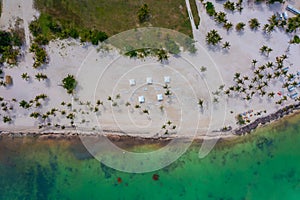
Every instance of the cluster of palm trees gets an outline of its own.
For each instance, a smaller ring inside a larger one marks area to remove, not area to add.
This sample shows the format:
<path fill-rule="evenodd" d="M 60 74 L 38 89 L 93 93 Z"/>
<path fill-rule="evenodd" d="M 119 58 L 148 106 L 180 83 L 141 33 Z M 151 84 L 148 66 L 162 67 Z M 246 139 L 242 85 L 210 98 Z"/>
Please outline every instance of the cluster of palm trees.
<path fill-rule="evenodd" d="M 231 96 L 233 92 L 241 95 L 243 99 L 248 101 L 251 100 L 254 95 L 258 95 L 261 97 L 268 96 L 270 99 L 275 97 L 275 93 L 272 91 L 267 93 L 267 89 L 271 80 L 275 80 L 281 77 L 285 77 L 287 80 L 283 83 L 282 88 L 286 88 L 290 86 L 295 86 L 298 84 L 295 80 L 295 74 L 288 74 L 287 70 L 282 70 L 285 68 L 284 64 L 284 60 L 288 58 L 285 54 L 276 58 L 276 63 L 268 62 L 263 65 L 257 67 L 256 64 L 258 63 L 256 59 L 252 60 L 252 64 L 254 67 L 253 73 L 253 77 L 251 78 L 248 76 L 243 76 L 239 73 L 235 73 L 233 80 L 236 81 L 234 85 L 229 87 L 224 93 L 229 96 Z M 283 96 L 275 103 L 280 105 L 284 102 L 288 100 L 287 96 Z M 295 99 L 298 100 L 300 99 Z"/>
<path fill-rule="evenodd" d="M 42 73 L 39 73 L 35 75 L 35 78 L 39 81 L 48 79 L 47 75 L 46 75 Z"/>
<path fill-rule="evenodd" d="M 132 50 L 125 53 L 125 55 L 130 57 L 131 58 L 136 58 L 143 59 L 147 57 L 152 56 L 157 57 L 158 61 L 161 62 L 167 61 L 169 57 L 168 52 L 167 50 L 163 49 L 157 49 L 145 48 L 141 48 L 143 49 Z"/>
<path fill-rule="evenodd" d="M 174 125 L 172 121 L 168 120 L 165 124 L 164 123 L 161 129 L 164 130 L 164 135 L 166 135 L 170 133 L 171 132 L 168 132 L 173 130 L 174 131 L 177 127 L 178 126 Z"/>
<path fill-rule="evenodd" d="M 273 49 L 265 45 L 263 45 L 260 49 L 260 53 L 263 54 L 268 57 L 270 53 L 271 51 L 272 53 Z"/>
<path fill-rule="evenodd" d="M 17 100 L 13 99 L 10 101 L 6 100 L 5 101 L 3 97 L 0 97 L 0 103 L 1 101 L 0 107 L 1 105 L 1 109 L 0 111 L 4 111 L 5 114 L 3 115 L 2 120 L 5 123 L 10 123 L 8 124 L 12 123 L 12 115 L 11 117 L 9 111 L 13 110 L 13 106 L 12 102 L 14 102 Z M 1 116 L 2 116 L 1 112 L 0 115 Z"/>
<path fill-rule="evenodd" d="M 222 41 L 222 38 L 218 32 L 214 29 L 210 31 L 209 31 L 206 36 L 206 40 L 209 45 L 214 45 L 214 46 L 218 44 Z"/>

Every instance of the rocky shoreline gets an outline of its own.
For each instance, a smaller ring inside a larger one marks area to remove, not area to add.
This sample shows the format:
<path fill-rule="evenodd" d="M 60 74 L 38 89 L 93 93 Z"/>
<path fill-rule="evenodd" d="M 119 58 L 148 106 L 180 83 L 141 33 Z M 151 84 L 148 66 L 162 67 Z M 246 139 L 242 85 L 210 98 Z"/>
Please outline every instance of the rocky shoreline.
<path fill-rule="evenodd" d="M 231 137 L 237 136 L 241 136 L 250 133 L 256 129 L 260 126 L 267 124 L 282 118 L 295 112 L 296 111 L 300 111 L 300 103 L 287 106 L 281 109 L 276 112 L 264 117 L 259 118 L 249 124 L 239 128 L 235 129 L 226 130 L 226 131 L 222 130 L 221 132 L 231 132 Z M 151 143 L 154 142 L 168 142 L 175 138 L 178 138 L 178 136 L 172 135 L 167 136 L 147 137 L 138 136 L 130 135 L 124 135 L 119 132 L 111 130 L 106 130 L 102 132 L 107 133 L 105 134 L 87 133 L 83 136 L 92 137 L 106 137 L 115 142 L 127 141 L 131 140 L 135 143 L 140 142 L 144 143 L 147 141 Z M 80 136 L 79 133 L 73 131 L 59 132 L 52 131 L 46 132 L 30 132 L 26 131 L 10 132 L 0 130 L 0 139 L 5 136 L 14 138 L 21 137 L 33 137 L 47 139 L 70 139 L 75 137 L 77 138 Z M 203 137 L 197 137 L 193 138 L 203 140 Z M 181 139 L 187 139 L 190 138 L 186 136 Z"/>
<path fill-rule="evenodd" d="M 293 113 L 295 111 L 299 111 L 300 109 L 300 103 L 295 104 L 291 105 L 290 105 L 283 108 L 274 113 L 271 114 L 265 117 L 262 117 L 257 119 L 253 122 L 247 125 L 240 128 L 234 130 L 233 133 L 233 134 L 241 136 L 242 135 L 246 135 L 244 134 L 250 133 L 258 127 L 279 119 L 283 118 L 283 117 Z"/>

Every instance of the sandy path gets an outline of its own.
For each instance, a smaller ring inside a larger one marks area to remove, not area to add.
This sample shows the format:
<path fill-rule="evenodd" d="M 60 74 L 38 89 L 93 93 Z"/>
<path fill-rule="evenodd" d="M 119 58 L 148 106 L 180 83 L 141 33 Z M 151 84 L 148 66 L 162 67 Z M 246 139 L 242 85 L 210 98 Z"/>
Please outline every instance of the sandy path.
<path fill-rule="evenodd" d="M 192 28 L 193 32 L 195 31 L 193 30 L 197 30 L 194 20 L 193 15 L 191 9 L 190 3 L 189 0 L 185 0 L 188 13 Z"/>
<path fill-rule="evenodd" d="M 2 14 L 0 20 L 0 25 L 1 29 L 7 30 L 11 27 L 13 27 L 16 20 L 18 18 L 22 19 L 24 24 L 23 23 L 25 33 L 26 49 L 27 51 L 30 45 L 30 38 L 29 23 L 34 19 L 34 15 L 38 13 L 37 12 L 33 7 L 33 0 L 3 0 L 2 3 L 3 5 L 2 10 Z"/>

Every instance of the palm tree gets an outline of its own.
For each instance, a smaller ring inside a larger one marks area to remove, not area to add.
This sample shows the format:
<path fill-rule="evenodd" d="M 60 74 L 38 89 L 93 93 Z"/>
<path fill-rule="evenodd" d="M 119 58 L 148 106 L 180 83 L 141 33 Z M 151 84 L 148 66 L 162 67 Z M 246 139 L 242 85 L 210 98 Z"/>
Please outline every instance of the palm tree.
<path fill-rule="evenodd" d="M 269 82 L 273 77 L 274 76 L 270 73 L 268 73 L 266 77 Z"/>
<path fill-rule="evenodd" d="M 136 110 L 137 108 L 141 108 L 139 104 L 136 104 L 135 106 Z"/>
<path fill-rule="evenodd" d="M 39 81 L 44 80 L 48 78 L 45 74 L 39 73 L 35 75 L 36 79 Z"/>
<path fill-rule="evenodd" d="M 267 51 L 267 56 L 269 56 L 270 52 L 274 51 L 273 50 L 272 48 L 268 48 Z"/>
<path fill-rule="evenodd" d="M 271 68 L 275 65 L 271 62 L 267 62 L 266 65 L 267 68 Z"/>
<path fill-rule="evenodd" d="M 129 102 L 126 102 L 125 106 L 127 107 L 131 105 Z"/>
<path fill-rule="evenodd" d="M 248 76 L 244 76 L 243 78 L 245 81 L 249 80 L 249 77 Z"/>
<path fill-rule="evenodd" d="M 220 43 L 222 39 L 222 38 L 219 34 L 214 28 L 212 31 L 211 29 L 211 31 L 207 33 L 206 38 L 207 43 L 210 45 L 216 45 Z"/>
<path fill-rule="evenodd" d="M 166 83 L 163 87 L 163 89 L 168 89 L 169 87 Z"/>
<path fill-rule="evenodd" d="M 220 12 L 216 14 L 214 18 L 217 23 L 221 24 L 222 23 L 226 23 L 227 21 L 226 17 L 226 13 L 222 12 Z"/>
<path fill-rule="evenodd" d="M 4 116 L 3 118 L 3 122 L 6 123 L 10 123 L 12 121 L 11 117 L 7 116 Z"/>
<path fill-rule="evenodd" d="M 158 58 L 158 61 L 162 62 L 169 59 L 167 58 L 169 57 L 167 51 L 162 49 L 159 49 L 156 54 Z"/>
<path fill-rule="evenodd" d="M 260 74 L 260 70 L 258 69 L 259 70 L 255 70 L 254 73 L 256 75 Z"/>
<path fill-rule="evenodd" d="M 260 66 L 259 69 L 260 71 L 264 71 L 266 68 L 266 66 L 264 65 Z"/>
<path fill-rule="evenodd" d="M 30 77 L 29 77 L 28 73 L 24 73 L 21 75 L 22 79 L 23 79 L 27 81 L 28 81 Z"/>
<path fill-rule="evenodd" d="M 239 78 L 241 74 L 239 73 L 235 73 L 234 78 L 234 79 L 238 79 Z"/>
<path fill-rule="evenodd" d="M 172 94 L 170 90 L 167 89 L 165 93 L 166 96 L 170 96 Z"/>
<path fill-rule="evenodd" d="M 103 102 L 101 100 L 97 100 L 96 104 L 98 105 L 96 106 L 103 105 Z"/>
<path fill-rule="evenodd" d="M 234 2 L 226 1 L 223 5 L 224 9 L 225 9 L 229 10 L 233 12 L 235 10 L 235 6 Z"/>
<path fill-rule="evenodd" d="M 221 48 L 226 49 L 230 49 L 231 46 L 229 42 L 227 40 L 223 45 L 223 47 Z"/>
<path fill-rule="evenodd" d="M 285 82 L 282 87 L 285 88 L 289 87 L 290 84 L 286 82 Z"/>
<path fill-rule="evenodd" d="M 173 123 L 169 120 L 167 123 L 169 126 Z"/>
<path fill-rule="evenodd" d="M 228 32 L 231 28 L 232 30 L 233 24 L 229 22 L 227 22 L 223 25 L 223 29 L 224 27 Z"/>
<path fill-rule="evenodd" d="M 144 113 L 149 115 L 149 111 L 146 109 L 144 109 L 143 112 Z"/>
<path fill-rule="evenodd" d="M 284 60 L 288 58 L 286 54 L 283 54 L 281 57 L 282 60 Z"/>
<path fill-rule="evenodd" d="M 116 99 L 120 99 L 121 97 L 120 93 L 119 95 L 118 93 L 116 96 Z"/>
<path fill-rule="evenodd" d="M 203 107 L 204 100 L 202 99 L 198 99 L 198 104 L 202 109 Z"/>
<path fill-rule="evenodd" d="M 229 95 L 231 90 L 229 89 L 227 89 L 224 93 L 227 95 Z"/>
<path fill-rule="evenodd" d="M 23 100 L 21 102 L 20 100 L 19 106 L 23 108 L 27 109 L 31 106 L 30 105 L 27 101 Z"/>
<path fill-rule="evenodd" d="M 260 48 L 260 52 L 263 54 L 268 50 L 268 46 L 264 45 Z"/>
<path fill-rule="evenodd" d="M 109 101 L 113 101 L 112 97 L 110 96 L 108 96 L 107 100 Z"/>
<path fill-rule="evenodd" d="M 264 78 L 264 74 L 258 74 L 258 79 L 260 79 Z"/>
<path fill-rule="evenodd" d="M 274 92 L 270 92 L 269 94 L 268 92 L 268 96 L 271 98 L 274 98 L 275 94 Z"/>
<path fill-rule="evenodd" d="M 275 71 L 277 72 L 274 72 L 274 77 L 276 77 L 276 78 L 280 77 L 281 73 L 279 71 Z"/>
<path fill-rule="evenodd" d="M 236 26 L 236 31 L 239 31 L 237 32 L 243 31 L 245 26 L 246 26 L 246 24 L 242 22 L 239 22 Z"/>
<path fill-rule="evenodd" d="M 251 96 L 249 95 L 247 95 L 244 99 L 248 101 L 251 100 Z"/>
<path fill-rule="evenodd" d="M 255 68 L 255 64 L 256 65 L 258 61 L 255 59 L 252 60 L 252 64 Z"/>
<path fill-rule="evenodd" d="M 244 81 L 242 79 L 238 79 L 235 81 L 239 84 L 244 84 Z"/>
<path fill-rule="evenodd" d="M 40 116 L 40 113 L 36 112 L 34 112 L 30 114 L 30 117 L 37 118 Z"/>
<path fill-rule="evenodd" d="M 249 22 L 248 22 L 251 29 L 252 30 L 257 30 L 260 26 L 260 24 L 257 18 L 252 18 L 254 19 L 249 20 Z"/>

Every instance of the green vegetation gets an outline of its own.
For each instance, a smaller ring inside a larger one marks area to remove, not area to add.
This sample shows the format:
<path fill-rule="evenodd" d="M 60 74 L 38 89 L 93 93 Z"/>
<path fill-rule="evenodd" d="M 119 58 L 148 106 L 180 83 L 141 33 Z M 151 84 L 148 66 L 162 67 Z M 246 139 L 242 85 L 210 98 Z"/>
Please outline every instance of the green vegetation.
<path fill-rule="evenodd" d="M 174 43 L 176 42 L 170 39 L 168 39 L 165 44 L 166 46 L 167 51 L 173 54 L 178 54 L 180 53 L 180 49 L 178 44 Z"/>
<path fill-rule="evenodd" d="M 8 62 L 10 64 L 17 64 L 17 58 L 19 54 L 20 48 L 21 45 L 22 47 L 22 40 L 19 36 L 15 31 L 12 32 L 0 31 L 0 56 L 2 53 L 2 56 L 0 58 L 0 64 L 4 62 Z M 14 47 L 18 47 L 19 48 L 14 48 Z"/>
<path fill-rule="evenodd" d="M 90 30 L 86 29 L 82 29 L 81 27 L 76 27 L 71 24 L 67 22 L 63 23 L 46 14 L 41 14 L 39 18 L 33 21 L 32 22 L 29 27 L 35 39 L 34 41 L 39 45 L 47 45 L 50 40 L 58 38 L 63 39 L 65 39 L 71 37 L 76 39 L 80 37 L 81 41 L 84 42 L 90 42 L 95 45 L 98 45 L 98 43 L 107 39 L 109 37 L 104 32 L 94 29 Z"/>
<path fill-rule="evenodd" d="M 233 2 L 227 1 L 223 4 L 225 10 L 226 9 L 231 11 L 234 11 L 235 9 L 235 3 Z"/>
<path fill-rule="evenodd" d="M 227 22 L 223 25 L 223 29 L 224 28 L 228 31 L 233 28 L 233 24 L 231 22 Z"/>
<path fill-rule="evenodd" d="M 124 31 L 138 27 L 147 26 L 150 24 L 155 27 L 162 27 L 176 30 L 192 37 L 192 32 L 190 23 L 184 0 L 161 1 L 153 0 L 138 1 L 134 0 L 109 0 L 84 0 L 86 1 L 70 0 L 63 1 L 57 0 L 35 0 L 35 6 L 42 14 L 39 20 L 40 25 L 43 30 L 43 35 L 50 32 L 49 25 L 56 30 L 56 25 L 62 29 L 61 31 L 74 36 L 81 36 L 83 31 L 88 35 L 90 30 L 105 32 L 108 36 L 111 36 Z M 149 21 L 146 23 L 140 23 L 138 15 L 139 11 L 144 4 L 148 5 L 146 10 L 142 16 Z M 48 24 L 46 18 L 51 16 L 54 24 Z"/>
<path fill-rule="evenodd" d="M 214 19 L 216 22 L 220 24 L 224 23 L 224 25 L 227 21 L 226 16 L 227 16 L 226 13 L 222 12 L 219 12 L 215 14 Z"/>
<path fill-rule="evenodd" d="M 40 67 L 43 64 L 47 62 L 47 54 L 44 48 L 39 46 L 38 44 L 34 43 L 33 43 L 30 48 L 30 52 L 33 52 L 35 54 L 34 58 L 34 62 L 33 67 L 36 68 Z"/>
<path fill-rule="evenodd" d="M 215 15 L 216 11 L 215 12 L 215 8 L 212 2 L 206 2 L 205 6 L 207 14 L 210 16 L 211 16 Z"/>
<path fill-rule="evenodd" d="M 250 29 L 253 30 L 257 30 L 260 26 L 260 24 L 257 18 L 252 18 L 254 19 L 249 20 L 249 23 L 248 21 Z"/>
<path fill-rule="evenodd" d="M 289 32 L 297 32 L 295 31 L 299 30 L 300 26 L 300 15 L 298 15 L 294 17 L 288 19 L 287 27 L 286 31 Z"/>
<path fill-rule="evenodd" d="M 216 30 L 211 30 L 211 31 L 207 33 L 206 38 L 207 43 L 210 45 L 216 45 L 220 43 L 222 39 L 222 38 Z"/>
<path fill-rule="evenodd" d="M 192 13 L 196 27 L 198 28 L 198 27 L 200 23 L 200 19 L 197 7 L 196 2 L 197 1 L 194 0 L 190 1 L 190 5 Z"/>
<path fill-rule="evenodd" d="M 236 31 L 241 32 L 239 31 L 243 31 L 245 26 L 247 25 L 242 22 L 241 22 L 237 24 L 235 28 L 236 28 Z"/>
<path fill-rule="evenodd" d="M 69 75 L 62 80 L 63 85 L 62 86 L 66 89 L 69 94 L 73 93 L 74 89 L 75 90 L 77 83 L 77 82 L 74 76 L 69 74 L 67 74 Z"/>
<path fill-rule="evenodd" d="M 297 35 L 293 36 L 295 37 L 289 42 L 292 44 L 300 44 L 300 37 Z"/>
<path fill-rule="evenodd" d="M 245 125 L 246 124 L 245 120 L 244 120 L 242 115 L 238 114 L 240 115 L 236 116 L 238 126 L 239 125 Z"/>
<path fill-rule="evenodd" d="M 40 73 L 39 73 L 35 75 L 35 77 L 38 81 L 45 80 L 48 78 L 47 75 Z"/>
<path fill-rule="evenodd" d="M 150 10 L 147 4 L 145 4 L 139 9 L 138 14 L 138 18 L 140 23 L 143 23 L 150 20 Z"/>

